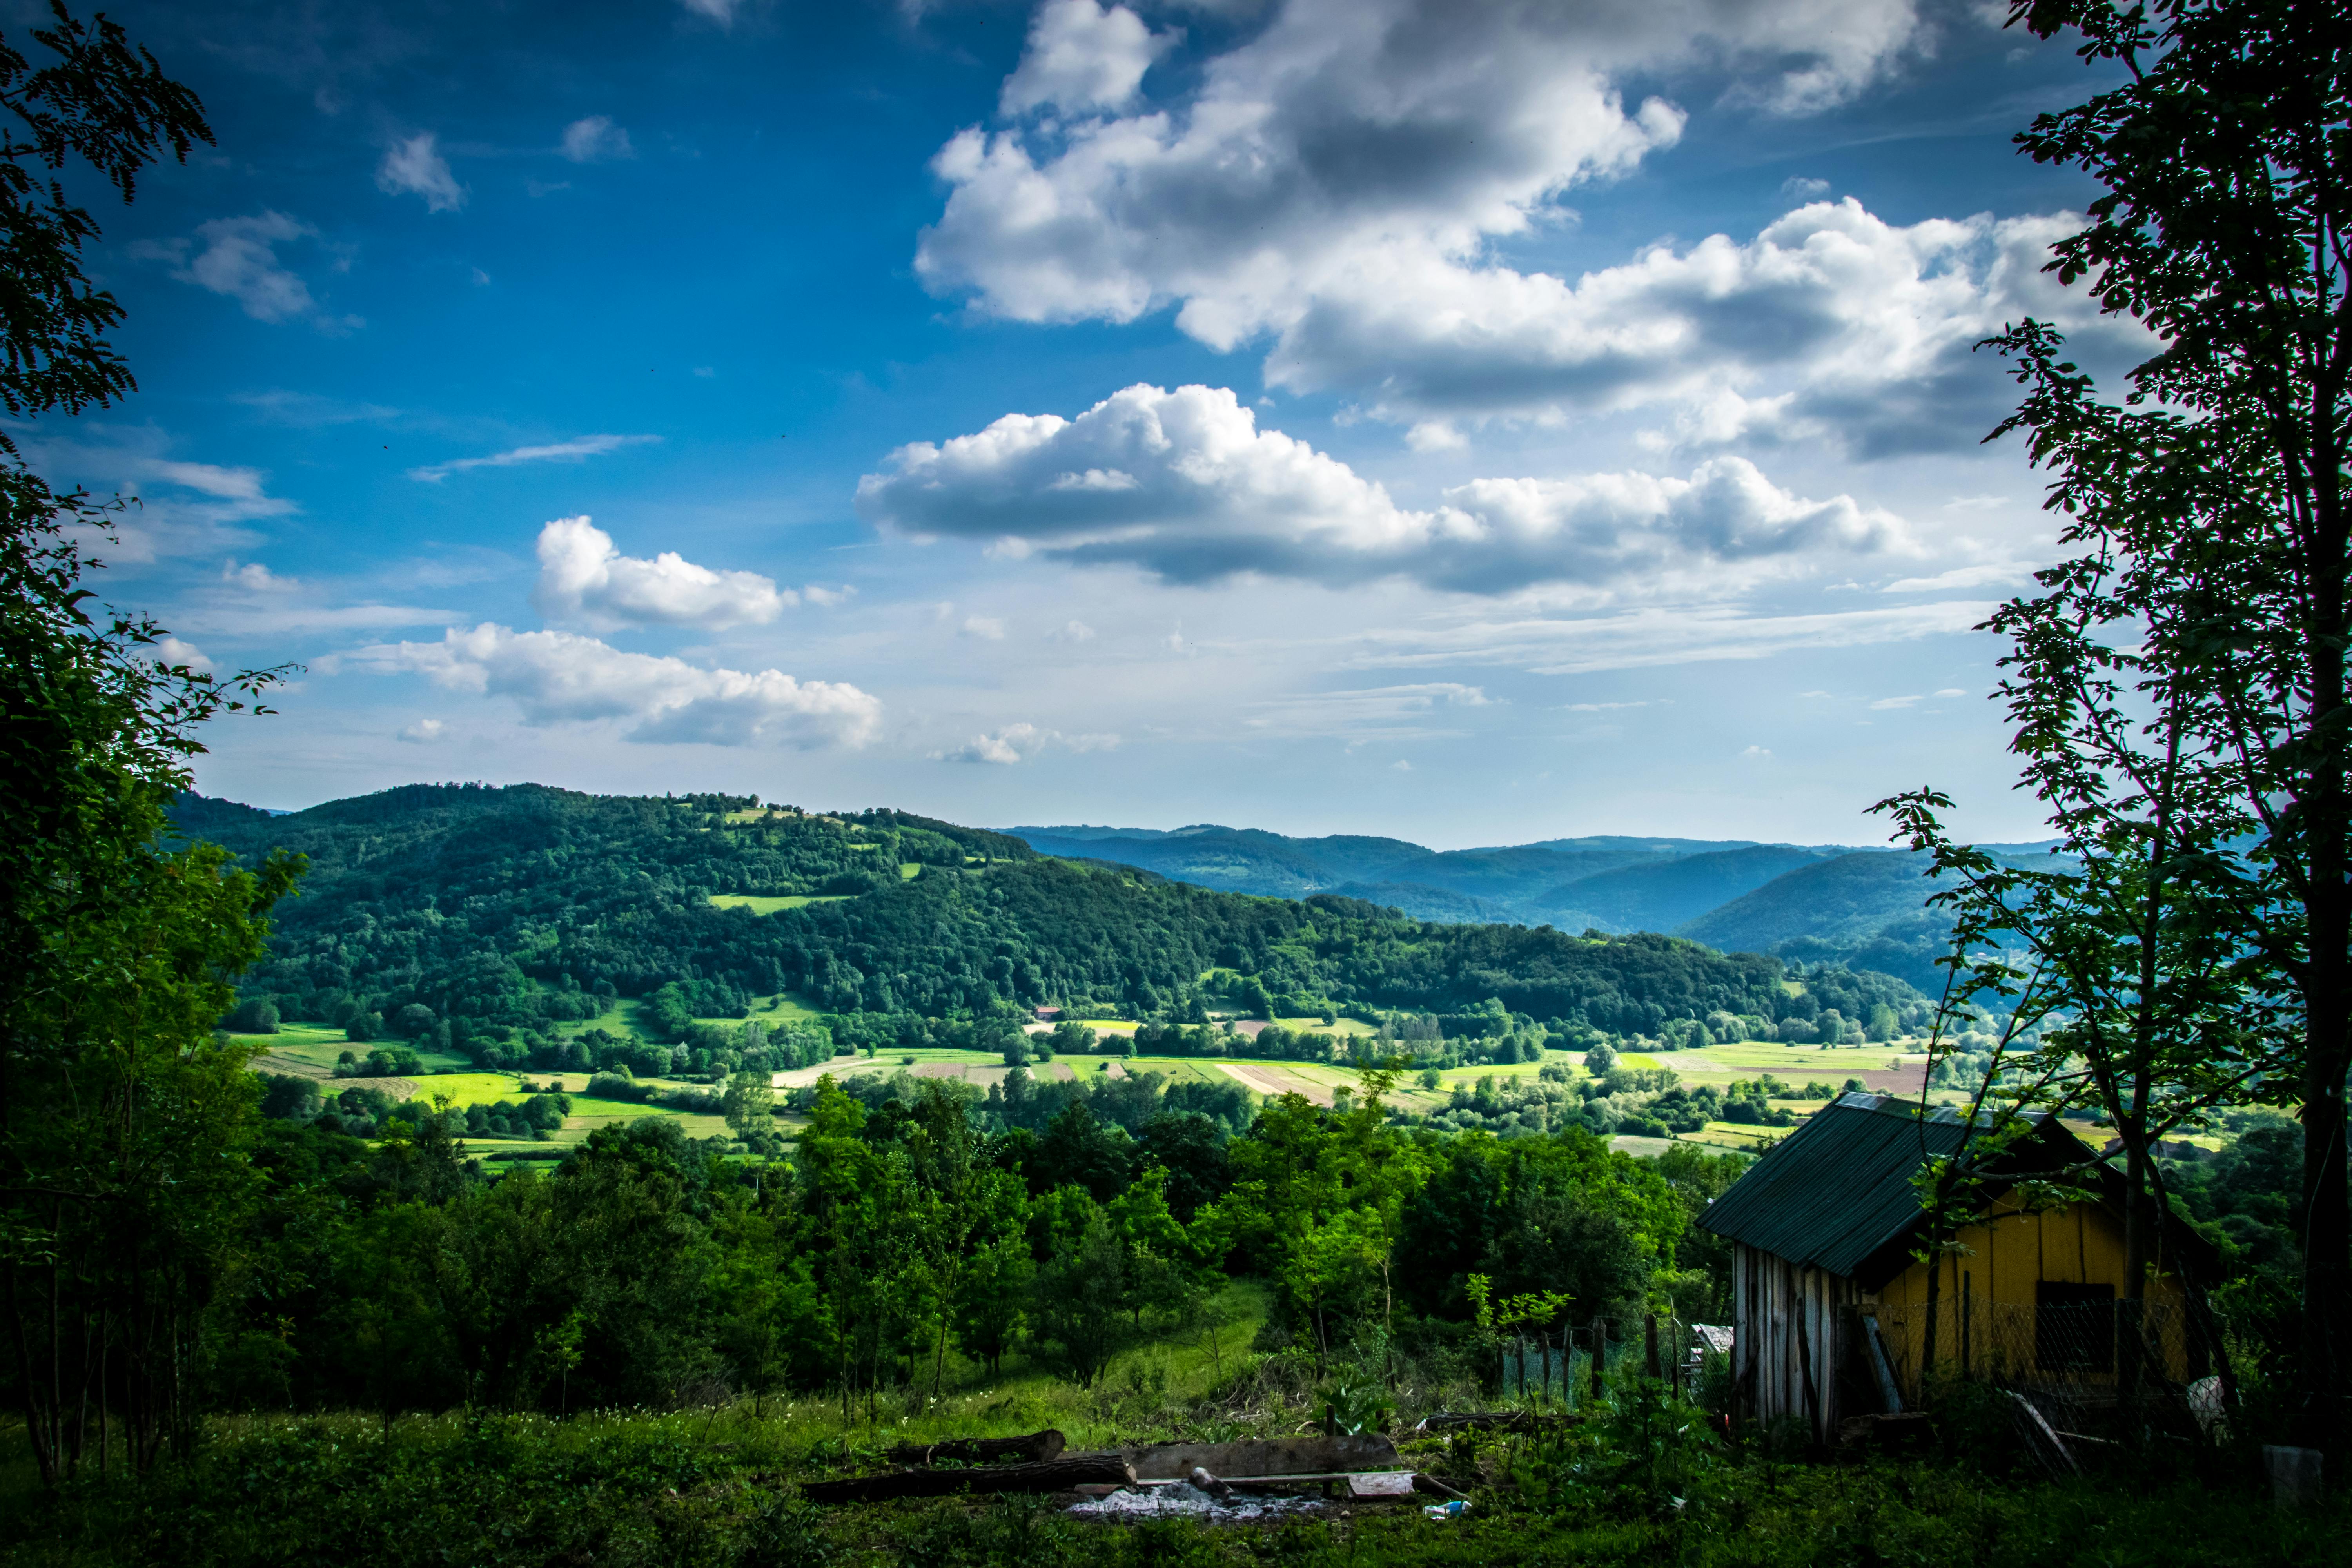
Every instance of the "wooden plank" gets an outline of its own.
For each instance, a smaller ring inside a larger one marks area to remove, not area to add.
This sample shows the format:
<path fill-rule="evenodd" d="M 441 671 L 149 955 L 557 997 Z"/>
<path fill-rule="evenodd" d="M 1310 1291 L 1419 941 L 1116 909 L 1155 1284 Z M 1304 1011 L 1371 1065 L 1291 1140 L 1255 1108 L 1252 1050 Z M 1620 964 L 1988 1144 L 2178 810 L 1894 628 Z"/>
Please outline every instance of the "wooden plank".
<path fill-rule="evenodd" d="M 1066 1447 L 1066 1437 L 1058 1429 L 1047 1429 L 1034 1434 L 1006 1438 L 956 1438 L 928 1445 L 901 1444 L 889 1450 L 890 1462 L 902 1465 L 929 1465 L 942 1461 L 964 1463 L 989 1463 L 1011 1458 L 1037 1464 L 1057 1458 Z"/>
<path fill-rule="evenodd" d="M 817 1503 L 852 1503 L 970 1493 L 1049 1492 L 1074 1490 L 1087 1484 L 1133 1485 L 1135 1473 L 1118 1456 L 1097 1454 L 1061 1458 L 1041 1463 L 992 1466 L 965 1469 L 911 1469 L 836 1480 L 805 1483 L 801 1489 L 804 1498 Z"/>
<path fill-rule="evenodd" d="M 1398 1456 L 1392 1440 L 1378 1434 L 1330 1436 L 1317 1435 L 1217 1444 L 1182 1443 L 1148 1446 L 1119 1451 L 1140 1479 L 1181 1480 L 1198 1467 L 1228 1482 L 1250 1477 L 1332 1474 L 1393 1468 Z"/>

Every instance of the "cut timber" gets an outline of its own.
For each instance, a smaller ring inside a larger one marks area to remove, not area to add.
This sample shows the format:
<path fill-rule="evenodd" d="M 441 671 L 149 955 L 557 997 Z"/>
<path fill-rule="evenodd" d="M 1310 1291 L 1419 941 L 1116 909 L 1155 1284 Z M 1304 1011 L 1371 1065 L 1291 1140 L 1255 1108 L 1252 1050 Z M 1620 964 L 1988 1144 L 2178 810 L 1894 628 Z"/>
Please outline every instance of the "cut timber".
<path fill-rule="evenodd" d="M 941 1461 L 963 1463 L 992 1463 L 1006 1458 L 1038 1464 L 1058 1458 L 1066 1445 L 1064 1435 L 1056 1428 L 1008 1438 L 956 1438 L 928 1445 L 898 1445 L 889 1452 L 890 1462 L 905 1465 L 929 1465 Z"/>
<path fill-rule="evenodd" d="M 1186 1479 L 1197 1467 L 1229 1483 L 1257 1477 L 1321 1476 L 1395 1468 L 1397 1458 L 1394 1443 L 1382 1435 L 1309 1436 L 1216 1444 L 1164 1444 L 1122 1450 L 1120 1456 L 1133 1466 L 1137 1478 L 1145 1480 Z"/>
<path fill-rule="evenodd" d="M 1438 1412 L 1426 1416 L 1416 1425 L 1415 1431 L 1432 1433 L 1463 1430 L 1488 1430 L 1521 1428 L 1532 1424 L 1528 1412 L 1464 1413 Z"/>
<path fill-rule="evenodd" d="M 801 1489 L 807 1500 L 821 1503 L 868 1502 L 970 1492 L 999 1493 L 1069 1491 L 1089 1484 L 1129 1485 L 1136 1479 L 1132 1468 L 1116 1455 L 1087 1455 L 1035 1463 L 992 1466 L 970 1469 L 913 1469 L 846 1479 L 807 1483 Z"/>

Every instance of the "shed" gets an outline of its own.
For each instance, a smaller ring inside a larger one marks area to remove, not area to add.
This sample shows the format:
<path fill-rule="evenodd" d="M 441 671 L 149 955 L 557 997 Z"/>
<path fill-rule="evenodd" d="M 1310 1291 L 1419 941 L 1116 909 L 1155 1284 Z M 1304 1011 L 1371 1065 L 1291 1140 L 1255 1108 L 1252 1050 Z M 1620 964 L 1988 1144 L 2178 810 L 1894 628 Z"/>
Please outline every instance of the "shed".
<path fill-rule="evenodd" d="M 1934 1311 L 1937 1363 L 2028 1392 L 2089 1405 L 2114 1398 L 2116 1311 L 2125 1276 L 2121 1176 L 2055 1118 L 2031 1112 L 2032 1130 L 1990 1163 L 1974 1184 L 1970 1219 L 1956 1235 L 1957 1250 L 1927 1264 L 1913 1257 L 1925 1214 L 1913 1178 L 1930 1160 L 1961 1152 L 1968 1131 L 1948 1109 L 1922 1116 L 1914 1104 L 1888 1097 L 1850 1093 L 1812 1115 L 1711 1205 L 1697 1223 L 1734 1243 L 1733 1381 L 1738 1415 L 1769 1424 L 1793 1415 L 1826 1444 L 1845 1418 L 1916 1403 L 1927 1349 L 1932 1268 L 1944 1271 Z M 2202 1373 L 2194 1337 L 2187 1332 L 2181 1267 L 2208 1264 L 2201 1243 L 2182 1229 L 2178 1258 L 2158 1257 L 2143 1318 L 2154 1371 L 2177 1383 Z M 2060 1176 L 2092 1197 L 2036 1203 L 2029 1184 Z"/>

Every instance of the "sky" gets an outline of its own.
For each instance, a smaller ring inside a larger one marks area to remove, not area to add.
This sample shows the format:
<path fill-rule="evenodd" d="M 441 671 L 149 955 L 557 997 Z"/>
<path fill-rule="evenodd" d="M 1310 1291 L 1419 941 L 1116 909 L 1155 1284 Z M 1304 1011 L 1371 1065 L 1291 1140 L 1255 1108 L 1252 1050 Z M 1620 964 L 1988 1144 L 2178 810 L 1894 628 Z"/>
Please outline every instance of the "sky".
<path fill-rule="evenodd" d="M 1873 800 L 1934 784 L 1983 838 L 2033 837 L 1994 692 L 2001 645 L 1972 628 L 2056 549 L 2019 440 L 1983 441 L 2017 394 L 1982 339 L 2026 314 L 2059 322 L 2094 368 L 2126 364 L 2147 345 L 2040 269 L 2095 190 L 2016 153 L 2015 132 L 2106 84 L 2067 47 L 2001 28 L 2002 6 L 1912 0 L 1129 0 L 372 4 L 367 0 L 138 2 L 109 9 L 205 102 L 216 142 L 145 179 L 132 205 L 85 193 L 104 230 L 89 265 L 130 312 L 115 338 L 141 387 L 113 408 L 16 427 L 52 478 L 131 498 L 99 586 L 172 628 L 168 654 L 217 670 L 294 665 L 268 717 L 221 720 L 195 769 L 204 792 L 283 809 L 422 780 L 531 781 L 604 793 L 736 792 L 811 807 L 890 805 L 967 823 L 1224 824 L 1466 847 L 1599 833 L 1874 843 Z"/>

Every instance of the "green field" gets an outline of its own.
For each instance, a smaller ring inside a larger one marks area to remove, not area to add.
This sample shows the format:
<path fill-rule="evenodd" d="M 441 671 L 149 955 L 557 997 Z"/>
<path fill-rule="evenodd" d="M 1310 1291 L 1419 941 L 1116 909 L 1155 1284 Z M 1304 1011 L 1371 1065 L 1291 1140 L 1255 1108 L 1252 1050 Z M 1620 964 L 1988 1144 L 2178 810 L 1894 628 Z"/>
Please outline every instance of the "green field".
<path fill-rule="evenodd" d="M 801 895 L 775 896 L 740 894 L 710 894 L 706 897 L 712 906 L 723 909 L 743 908 L 757 915 L 767 915 L 784 910 L 799 909 L 813 904 L 847 900 L 848 895 Z"/>
<path fill-rule="evenodd" d="M 352 1042 L 341 1029 L 323 1026 L 287 1025 L 272 1035 L 232 1036 L 238 1044 L 257 1047 L 299 1067 L 331 1072 L 341 1052 L 352 1051 L 363 1058 L 369 1050 L 405 1044 L 398 1041 L 377 1041 L 362 1044 Z M 466 1058 L 446 1052 L 419 1051 L 425 1072 L 433 1073 L 470 1066 Z M 260 1070 L 270 1070 L 266 1063 L 260 1065 Z"/>

